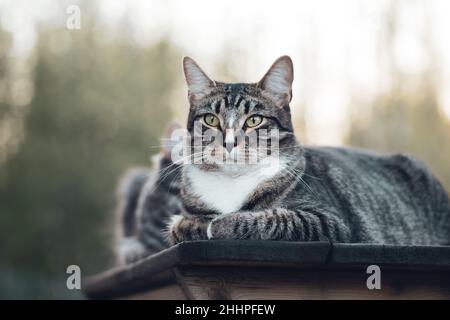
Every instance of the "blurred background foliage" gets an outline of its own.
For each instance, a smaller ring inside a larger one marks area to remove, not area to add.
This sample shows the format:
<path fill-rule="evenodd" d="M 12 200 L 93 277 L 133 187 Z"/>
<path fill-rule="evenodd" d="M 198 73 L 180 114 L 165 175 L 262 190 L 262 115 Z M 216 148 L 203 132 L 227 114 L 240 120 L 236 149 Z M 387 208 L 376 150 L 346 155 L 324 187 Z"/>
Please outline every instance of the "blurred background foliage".
<path fill-rule="evenodd" d="M 96 24 L 96 11 L 94 7 L 83 13 L 83 28 L 71 33 L 65 27 L 41 24 L 37 28 L 38 36 L 37 43 L 31 55 L 21 59 L 11 54 L 12 36 L 5 30 L 0 30 L 0 298 L 82 298 L 79 292 L 66 290 L 65 283 L 67 265 L 78 264 L 85 276 L 112 266 L 112 245 L 114 226 L 114 195 L 117 179 L 126 168 L 135 165 L 149 165 L 149 157 L 158 150 L 159 138 L 171 119 L 185 115 L 186 111 L 174 108 L 171 104 L 175 97 L 180 105 L 186 105 L 180 62 L 183 54 L 169 33 L 146 46 L 138 45 L 129 34 L 127 16 L 114 36 L 107 36 Z M 393 62 L 388 75 L 393 79 L 391 88 L 368 103 L 364 112 L 360 112 L 361 105 L 349 105 L 348 127 L 343 144 L 374 149 L 384 152 L 405 152 L 414 154 L 428 163 L 436 175 L 450 188 L 450 122 L 442 112 L 436 93 L 435 64 L 413 79 L 414 91 L 407 85 L 412 80 L 395 68 L 394 56 L 387 60 Z M 303 142 L 311 142 L 305 132 L 305 118 L 309 105 L 299 101 L 295 124 Z M 236 80 L 228 61 L 229 52 L 225 50 L 216 68 L 224 80 Z M 385 25 L 392 25 L 392 16 L 396 9 L 392 8 Z M 379 31 L 391 36 L 396 31 L 390 28 Z M 385 46 L 388 53 L 390 49 L 388 39 Z"/>
<path fill-rule="evenodd" d="M 148 164 L 149 155 L 157 150 L 150 147 L 159 144 L 160 134 L 171 118 L 171 111 L 167 97 L 171 93 L 179 66 L 173 63 L 174 48 L 164 39 L 148 48 L 137 48 L 124 37 L 105 43 L 100 42 L 101 34 L 96 34 L 93 26 L 86 25 L 79 32 L 68 35 L 66 30 L 50 29 L 40 30 L 38 45 L 30 62 L 34 65 L 31 77 L 34 94 L 27 106 L 10 105 L 4 95 L 1 106 L 2 126 L 6 126 L 16 117 L 15 108 L 27 108 L 23 121 L 23 136 L 16 151 L 1 164 L 0 171 L 0 264 L 0 297 L 60 297 L 71 293 L 65 287 L 65 268 L 71 264 L 78 264 L 85 275 L 100 270 L 111 264 L 111 244 L 114 218 L 113 211 L 115 185 L 119 175 L 128 165 Z M 7 71 L 10 62 L 3 53 L 0 67 L 2 80 L 9 82 Z M 0 48 L 6 49 L 7 34 L 2 33 Z M 63 53 L 55 49 L 55 42 L 67 45 Z"/>

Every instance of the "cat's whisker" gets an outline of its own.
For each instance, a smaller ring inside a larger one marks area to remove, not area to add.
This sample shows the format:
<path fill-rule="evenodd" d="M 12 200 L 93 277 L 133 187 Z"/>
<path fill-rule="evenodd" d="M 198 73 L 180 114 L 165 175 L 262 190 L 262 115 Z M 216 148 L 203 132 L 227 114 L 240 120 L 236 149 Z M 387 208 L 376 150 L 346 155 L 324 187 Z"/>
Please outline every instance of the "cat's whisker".
<path fill-rule="evenodd" d="M 186 156 L 182 157 L 179 159 L 175 161 L 172 160 L 172 164 L 167 167 L 162 169 L 163 170 L 174 165 L 175 165 L 179 164 L 188 159 L 191 157 L 199 155 L 203 153 L 204 152 L 198 152 L 196 153 L 190 154 Z"/>
<path fill-rule="evenodd" d="M 301 173 L 295 171 L 295 169 L 292 169 L 288 167 L 285 167 L 284 170 L 289 174 L 296 180 L 300 183 L 304 185 L 305 185 L 309 192 L 311 192 L 315 197 L 319 197 L 318 196 L 306 182 L 301 176 Z"/>
<path fill-rule="evenodd" d="M 189 157 L 194 156 L 200 154 L 200 151 L 198 154 L 194 154 L 184 157 L 178 161 L 173 162 L 173 163 L 166 167 L 160 170 L 159 171 L 160 174 L 163 173 L 161 177 L 157 180 L 161 180 L 160 181 L 156 187 L 157 187 L 172 173 L 179 169 L 179 164 L 183 162 L 189 158 Z M 169 170 L 170 168 L 170 172 Z"/>

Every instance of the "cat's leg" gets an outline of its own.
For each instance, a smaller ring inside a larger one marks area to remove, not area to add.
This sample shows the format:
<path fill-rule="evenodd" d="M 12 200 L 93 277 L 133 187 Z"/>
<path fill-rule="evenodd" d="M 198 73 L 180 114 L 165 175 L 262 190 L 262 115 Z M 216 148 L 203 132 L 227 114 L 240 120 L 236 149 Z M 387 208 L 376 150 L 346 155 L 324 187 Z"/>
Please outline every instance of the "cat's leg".
<path fill-rule="evenodd" d="M 262 211 L 252 212 L 240 212 L 229 214 L 219 216 L 212 220 L 208 227 L 207 231 L 208 239 L 240 239 L 263 240 L 315 241 L 350 242 L 350 232 L 348 228 L 341 219 L 332 214 L 312 211 L 290 210 L 283 208 L 275 208 Z"/>
<path fill-rule="evenodd" d="M 212 219 L 201 217 L 203 216 L 186 217 L 182 215 L 178 215 L 173 217 L 171 222 L 169 223 L 168 234 L 168 238 L 169 242 L 173 245 L 184 241 L 203 240 L 208 239 L 206 232 L 208 226 Z"/>

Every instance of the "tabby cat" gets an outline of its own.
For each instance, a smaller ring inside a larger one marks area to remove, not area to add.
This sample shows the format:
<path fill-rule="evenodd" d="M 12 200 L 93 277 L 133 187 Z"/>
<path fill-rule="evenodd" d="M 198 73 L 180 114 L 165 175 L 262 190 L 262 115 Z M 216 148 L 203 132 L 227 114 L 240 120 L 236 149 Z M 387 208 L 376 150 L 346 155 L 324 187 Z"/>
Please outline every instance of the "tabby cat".
<path fill-rule="evenodd" d="M 208 153 L 204 143 L 200 142 L 200 152 L 190 153 L 201 157 L 200 163 L 172 161 L 171 148 L 166 146 L 158 160 L 158 169 L 154 171 L 134 171 L 126 176 L 122 185 L 122 204 L 120 212 L 124 237 L 118 254 L 126 261 L 130 262 L 182 241 L 212 239 L 314 241 L 416 245 L 437 245 L 450 243 L 450 203 L 448 194 L 423 163 L 407 155 L 382 155 L 358 149 L 302 146 L 294 134 L 289 104 L 292 97 L 293 67 L 291 59 L 286 55 L 277 59 L 259 83 L 224 83 L 211 80 L 193 59 L 186 57 L 183 62 L 190 106 L 187 127 L 190 137 L 201 136 L 208 132 L 222 138 L 212 142 L 215 152 Z M 251 144 L 243 136 L 253 132 L 259 137 L 258 143 L 267 138 L 262 132 L 277 132 L 277 152 L 267 152 L 268 147 L 258 150 L 258 144 Z M 256 155 L 256 163 L 235 163 L 238 151 L 248 161 L 248 154 Z"/>

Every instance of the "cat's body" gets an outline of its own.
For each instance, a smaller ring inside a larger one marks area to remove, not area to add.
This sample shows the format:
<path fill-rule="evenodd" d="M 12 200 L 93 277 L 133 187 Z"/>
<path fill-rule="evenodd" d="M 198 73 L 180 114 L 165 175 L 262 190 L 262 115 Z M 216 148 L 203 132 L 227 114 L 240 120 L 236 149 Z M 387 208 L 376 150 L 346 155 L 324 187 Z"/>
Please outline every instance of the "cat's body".
<path fill-rule="evenodd" d="M 305 232 L 305 237 L 301 240 L 325 240 L 360 243 L 407 244 L 417 244 L 426 245 L 450 243 L 450 204 L 446 191 L 423 163 L 409 156 L 401 155 L 381 155 L 361 150 L 345 148 L 305 147 L 306 168 L 303 177 L 305 184 L 298 183 L 294 191 L 286 197 L 285 206 L 289 208 L 302 208 L 304 212 L 311 212 L 310 219 L 318 224 L 318 235 L 313 232 Z M 327 234 L 327 219 L 330 214 L 339 218 L 335 223 L 340 225 L 336 229 L 344 230 L 348 229 L 348 234 L 344 232 L 335 236 Z"/>
<path fill-rule="evenodd" d="M 125 195 L 126 208 L 136 208 L 125 213 L 137 216 L 134 235 L 140 251 L 131 248 L 123 254 L 127 261 L 160 250 L 168 245 L 188 240 L 229 239 L 352 242 L 358 243 L 411 244 L 446 244 L 450 242 L 450 202 L 446 192 L 439 182 L 421 162 L 404 155 L 385 156 L 357 149 L 301 146 L 293 134 L 288 103 L 291 95 L 292 65 L 289 58 L 283 57 L 277 61 L 259 84 L 243 84 L 229 85 L 211 81 L 192 60 L 185 60 L 185 72 L 189 87 L 191 108 L 187 128 L 195 135 L 194 120 L 203 119 L 201 136 L 208 127 L 227 141 L 232 141 L 232 146 L 217 143 L 218 154 L 229 159 L 241 148 L 249 151 L 257 148 L 250 143 L 238 141 L 235 131 L 240 128 L 247 132 L 279 129 L 278 153 L 258 154 L 258 162 L 253 164 L 218 163 L 217 154 L 209 155 L 202 148 L 202 155 L 207 161 L 201 163 L 173 164 L 167 151 L 161 161 L 164 169 L 143 183 L 143 175 L 128 176 L 128 190 L 134 191 Z M 164 224 L 170 219 L 167 229 Z"/>

